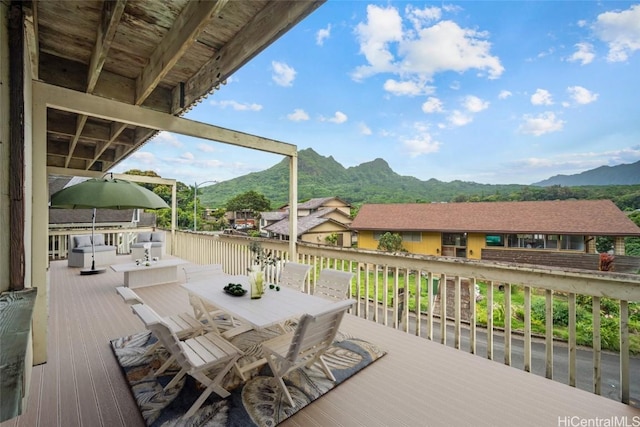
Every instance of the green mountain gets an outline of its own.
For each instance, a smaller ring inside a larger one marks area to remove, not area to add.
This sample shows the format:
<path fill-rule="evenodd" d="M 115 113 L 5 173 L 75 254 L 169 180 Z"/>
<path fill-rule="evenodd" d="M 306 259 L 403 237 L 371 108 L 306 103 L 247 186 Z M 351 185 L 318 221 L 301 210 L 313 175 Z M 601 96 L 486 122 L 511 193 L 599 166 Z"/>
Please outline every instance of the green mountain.
<path fill-rule="evenodd" d="M 615 166 L 603 166 L 574 175 L 557 175 L 545 180 L 532 184 L 536 186 L 551 186 L 555 185 L 568 186 L 614 185 L 631 185 L 640 184 L 640 161 L 630 164 L 623 164 Z"/>
<path fill-rule="evenodd" d="M 393 171 L 385 160 L 379 158 L 350 168 L 345 168 L 332 157 L 323 157 L 310 148 L 298 152 L 298 197 L 301 201 L 312 198 L 336 196 L 354 205 L 365 203 L 395 203 L 452 201 L 457 197 L 479 196 L 484 197 L 496 194 L 508 194 L 522 190 L 522 185 L 495 185 L 461 181 L 443 182 L 433 179 L 422 181 L 412 177 L 399 175 Z M 221 207 L 231 198 L 251 190 L 265 195 L 272 202 L 272 209 L 288 203 L 289 179 L 289 160 L 284 158 L 281 162 L 264 171 L 253 173 L 201 189 L 200 199 L 206 206 Z"/>

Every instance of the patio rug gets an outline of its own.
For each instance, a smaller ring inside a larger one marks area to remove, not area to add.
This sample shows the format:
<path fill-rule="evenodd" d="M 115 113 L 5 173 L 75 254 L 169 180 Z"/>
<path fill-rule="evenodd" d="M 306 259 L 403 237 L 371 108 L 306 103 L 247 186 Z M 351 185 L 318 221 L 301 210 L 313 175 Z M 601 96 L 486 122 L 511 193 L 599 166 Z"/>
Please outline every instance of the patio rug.
<path fill-rule="evenodd" d="M 148 330 L 136 334 L 112 340 L 111 345 L 117 360 L 123 371 L 147 426 L 275 426 L 387 353 L 368 342 L 339 333 L 334 343 L 325 354 L 325 359 L 336 379 L 336 384 L 328 380 L 317 366 L 298 369 L 285 376 L 285 381 L 295 402 L 295 407 L 290 407 L 277 386 L 267 365 L 246 373 L 252 378 L 243 384 L 233 370 L 224 378 L 223 386 L 232 394 L 223 400 L 213 392 L 194 416 L 186 420 L 180 419 L 204 389 L 188 374 L 173 388 L 164 392 L 163 388 L 180 369 L 175 364 L 158 378 L 153 377 L 153 372 L 161 366 L 169 356 L 163 348 L 148 356 L 144 356 L 145 350 L 157 340 Z M 233 344 L 245 353 L 238 363 L 243 366 L 260 358 L 260 343 L 279 334 L 274 330 L 246 332 L 232 339 Z"/>

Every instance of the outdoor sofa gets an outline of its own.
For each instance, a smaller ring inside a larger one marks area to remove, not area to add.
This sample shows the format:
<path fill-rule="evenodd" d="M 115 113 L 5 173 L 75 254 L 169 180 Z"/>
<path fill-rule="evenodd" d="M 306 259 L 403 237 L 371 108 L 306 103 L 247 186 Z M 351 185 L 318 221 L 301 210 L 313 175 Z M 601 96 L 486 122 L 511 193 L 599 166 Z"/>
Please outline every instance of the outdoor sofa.
<path fill-rule="evenodd" d="M 150 255 L 148 255 L 152 258 L 156 257 L 161 260 L 165 253 L 165 233 L 160 231 L 161 232 L 140 232 L 137 234 L 136 241 L 130 245 L 132 258 L 134 260 L 139 259 L 143 259 L 144 255 L 144 250 L 145 244 L 151 244 Z"/>
<path fill-rule="evenodd" d="M 84 235 L 69 235 L 68 264 L 69 267 L 89 268 L 92 266 L 92 236 L 88 234 Z M 103 266 L 115 263 L 117 250 L 116 246 L 106 245 L 105 242 L 104 234 L 94 234 L 93 241 L 95 244 L 95 266 Z"/>

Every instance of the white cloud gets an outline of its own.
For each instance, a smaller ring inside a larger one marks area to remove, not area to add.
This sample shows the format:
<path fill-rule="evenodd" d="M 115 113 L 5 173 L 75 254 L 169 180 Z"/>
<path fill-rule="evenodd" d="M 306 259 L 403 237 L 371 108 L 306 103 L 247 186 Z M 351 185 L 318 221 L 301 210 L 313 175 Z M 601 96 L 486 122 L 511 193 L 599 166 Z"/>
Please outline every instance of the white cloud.
<path fill-rule="evenodd" d="M 316 34 L 316 43 L 317 45 L 322 46 L 324 42 L 324 40 L 329 38 L 330 37 L 331 29 L 331 24 L 329 24 L 326 28 L 318 30 Z"/>
<path fill-rule="evenodd" d="M 367 136 L 372 135 L 372 131 L 371 130 L 365 123 L 362 122 L 358 124 L 358 126 L 359 130 L 362 135 L 366 135 Z"/>
<path fill-rule="evenodd" d="M 422 9 L 418 9 L 411 5 L 408 5 L 405 10 L 405 13 L 408 19 L 416 30 L 420 30 L 425 22 L 434 21 L 441 19 L 442 14 L 442 10 L 437 7 L 426 7 Z"/>
<path fill-rule="evenodd" d="M 490 55 L 491 44 L 483 39 L 487 37 L 486 33 L 470 29 L 464 29 L 460 27 L 454 21 L 442 21 L 437 24 L 419 31 L 416 38 L 402 41 L 399 52 L 403 56 L 402 65 L 402 72 L 413 72 L 431 76 L 437 73 L 447 71 L 453 71 L 461 73 L 471 69 L 477 69 L 487 73 L 490 79 L 498 78 L 504 70 L 498 57 Z"/>
<path fill-rule="evenodd" d="M 215 152 L 216 150 L 212 145 L 205 143 L 198 143 L 196 147 L 199 151 L 206 152 Z"/>
<path fill-rule="evenodd" d="M 552 97 L 550 93 L 546 90 L 542 89 L 537 89 L 535 93 L 531 96 L 530 100 L 533 105 L 552 105 L 553 103 Z"/>
<path fill-rule="evenodd" d="M 287 115 L 287 119 L 291 120 L 292 121 L 305 121 L 309 120 L 309 115 L 302 109 L 295 109 L 294 112 Z"/>
<path fill-rule="evenodd" d="M 507 90 L 501 90 L 498 96 L 499 99 L 506 99 L 512 96 L 512 92 L 511 92 Z"/>
<path fill-rule="evenodd" d="M 469 112 L 473 113 L 477 113 L 484 110 L 488 108 L 490 103 L 479 98 L 475 96 L 470 95 L 464 98 L 463 104 L 464 108 Z"/>
<path fill-rule="evenodd" d="M 640 4 L 636 4 L 626 10 L 618 12 L 606 12 L 599 15 L 596 22 L 593 27 L 596 36 L 608 44 L 609 49 L 607 60 L 611 62 L 619 62 L 626 61 L 631 54 L 640 49 Z"/>
<path fill-rule="evenodd" d="M 566 88 L 569 95 L 574 102 L 582 105 L 591 103 L 596 101 L 599 95 L 590 91 L 584 87 L 578 86 L 573 86 Z"/>
<path fill-rule="evenodd" d="M 429 114 L 427 113 L 443 112 L 443 105 L 441 100 L 437 98 L 433 97 L 428 97 L 426 102 L 424 102 L 422 106 L 422 110 L 423 112 Z"/>
<path fill-rule="evenodd" d="M 428 94 L 433 93 L 434 89 L 432 86 L 427 86 L 424 81 L 397 81 L 392 79 L 388 79 L 384 84 L 383 88 L 388 92 L 394 95 L 399 96 L 411 96 L 424 95 Z"/>
<path fill-rule="evenodd" d="M 232 100 L 226 100 L 222 101 L 212 100 L 209 104 L 213 106 L 217 106 L 221 108 L 225 108 L 229 107 L 236 111 L 258 111 L 262 110 L 263 106 L 259 104 L 248 104 L 242 103 Z"/>
<path fill-rule="evenodd" d="M 472 122 L 473 118 L 471 114 L 466 114 L 458 110 L 454 110 L 447 118 L 447 121 L 453 126 L 459 127 L 464 126 Z"/>
<path fill-rule="evenodd" d="M 152 165 L 157 163 L 157 159 L 156 157 L 153 153 L 145 151 L 135 151 L 130 157 L 131 159 L 141 163 L 141 164 L 148 165 Z"/>
<path fill-rule="evenodd" d="M 582 66 L 591 63 L 595 57 L 595 55 L 593 52 L 593 45 L 589 43 L 577 43 L 576 45 L 577 51 L 572 54 L 567 61 L 574 62 L 580 62 Z"/>
<path fill-rule="evenodd" d="M 272 61 L 272 65 L 273 73 L 272 78 L 274 82 L 279 85 L 287 87 L 292 86 L 294 80 L 296 75 L 296 70 L 285 63 L 276 61 Z"/>
<path fill-rule="evenodd" d="M 195 156 L 194 156 L 192 152 L 188 151 L 186 151 L 180 155 L 180 159 L 182 160 L 186 160 L 190 161 L 195 159 L 197 157 Z"/>
<path fill-rule="evenodd" d="M 326 119 L 321 117 L 321 121 L 326 121 L 334 123 L 339 124 L 346 122 L 349 118 L 345 114 L 339 111 L 338 111 L 333 115 L 335 116 Z"/>
<path fill-rule="evenodd" d="M 175 147 L 179 148 L 183 146 L 183 143 L 178 139 L 176 135 L 173 134 L 166 131 L 162 131 L 155 135 L 154 140 L 155 141 L 161 144 L 166 144 Z"/>
<path fill-rule="evenodd" d="M 428 131 L 428 127 L 422 124 L 418 123 L 415 126 L 418 132 L 416 136 L 412 138 L 406 139 L 402 142 L 410 157 L 414 158 L 424 154 L 434 153 L 439 151 L 441 144 L 440 142 L 434 140 L 430 133 Z"/>
<path fill-rule="evenodd" d="M 373 5 L 367 5 L 367 23 L 359 23 L 356 27 L 355 32 L 360 45 L 360 51 L 365 57 L 369 65 L 358 67 L 354 72 L 352 77 L 356 80 L 360 80 L 371 75 L 381 72 L 391 72 L 396 68 L 393 63 L 394 57 L 389 48 L 390 42 L 399 42 L 402 38 L 402 20 L 396 8 L 388 7 L 384 8 Z"/>
<path fill-rule="evenodd" d="M 367 21 L 357 25 L 355 32 L 360 46 L 360 52 L 366 57 L 367 65 L 358 66 L 351 76 L 357 81 L 378 73 L 394 73 L 403 76 L 416 75 L 423 79 L 429 80 L 437 73 L 448 71 L 462 73 L 473 68 L 488 74 L 488 78 L 493 79 L 497 78 L 505 71 L 498 57 L 490 55 L 491 43 L 485 40 L 489 36 L 485 32 L 462 28 L 452 21 L 441 21 L 431 26 L 422 26 L 433 20 L 437 15 L 434 8 L 419 9 L 407 8 L 407 18 L 413 26 L 412 30 L 403 33 L 401 16 L 395 7 L 367 6 Z"/>
<path fill-rule="evenodd" d="M 526 115 L 523 116 L 523 122 L 518 130 L 524 134 L 531 134 L 535 136 L 540 136 L 546 133 L 554 132 L 562 130 L 565 122 L 557 118 L 553 112 L 546 112 L 536 116 Z"/>

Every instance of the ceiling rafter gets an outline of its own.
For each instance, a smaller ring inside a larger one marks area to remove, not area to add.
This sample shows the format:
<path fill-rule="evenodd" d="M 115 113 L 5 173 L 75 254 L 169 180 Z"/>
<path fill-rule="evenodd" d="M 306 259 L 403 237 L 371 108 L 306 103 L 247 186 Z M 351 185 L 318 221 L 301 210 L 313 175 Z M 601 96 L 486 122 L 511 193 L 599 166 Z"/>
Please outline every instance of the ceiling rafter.
<path fill-rule="evenodd" d="M 215 1 L 190 1 L 187 6 L 178 17 L 170 30 L 157 47 L 151 56 L 148 64 L 137 78 L 136 85 L 136 94 L 135 105 L 141 105 L 191 45 L 195 42 L 197 37 L 210 22 L 211 16 L 220 12 L 229 0 L 219 0 Z"/>
<path fill-rule="evenodd" d="M 86 93 L 93 93 L 96 84 L 101 73 L 110 48 L 116 33 L 117 27 L 123 15 L 127 0 L 118 0 L 114 1 L 105 1 L 103 5 L 103 9 L 101 17 L 101 22 L 97 30 L 96 42 L 93 49 L 88 70 Z M 70 144 L 69 153 L 65 161 L 65 167 L 68 167 L 79 139 L 82 133 L 88 117 L 80 114 L 77 121 L 77 128 L 74 136 Z M 96 150 L 96 154 L 93 161 L 87 161 L 87 171 L 110 144 L 111 140 L 109 143 L 103 145 L 102 150 Z"/>

